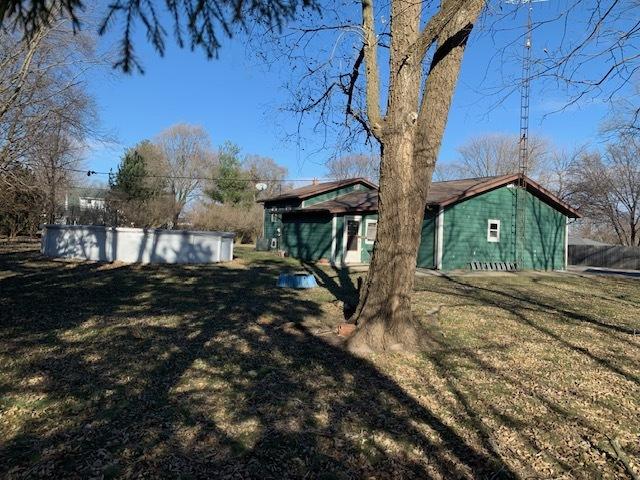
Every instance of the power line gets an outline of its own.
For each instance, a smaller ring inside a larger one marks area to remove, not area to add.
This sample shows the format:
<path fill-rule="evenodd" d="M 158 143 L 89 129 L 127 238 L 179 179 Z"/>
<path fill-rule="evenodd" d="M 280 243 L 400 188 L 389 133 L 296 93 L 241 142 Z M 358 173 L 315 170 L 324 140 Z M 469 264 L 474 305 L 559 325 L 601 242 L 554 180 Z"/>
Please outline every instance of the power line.
<path fill-rule="evenodd" d="M 246 178 L 232 179 L 217 177 L 199 177 L 183 176 L 161 175 L 146 174 L 142 175 L 138 174 L 131 174 L 132 177 L 144 178 L 173 179 L 201 181 L 225 181 L 241 182 L 258 183 L 275 182 L 279 183 L 298 182 L 312 182 L 320 180 L 319 178 L 307 179 L 264 179 Z M 102 172 L 89 169 L 90 170 L 78 169 L 74 168 L 60 167 L 60 169 L 67 171 L 86 174 L 89 177 L 96 175 L 105 176 L 109 176 L 116 175 L 112 172 Z"/>
<path fill-rule="evenodd" d="M 87 185 L 68 185 L 65 187 L 69 190 L 77 190 L 98 191 L 109 192 L 112 190 L 108 187 L 103 187 Z M 202 198 L 210 198 L 206 193 L 202 192 L 198 192 L 191 195 L 190 196 L 191 199 Z"/>

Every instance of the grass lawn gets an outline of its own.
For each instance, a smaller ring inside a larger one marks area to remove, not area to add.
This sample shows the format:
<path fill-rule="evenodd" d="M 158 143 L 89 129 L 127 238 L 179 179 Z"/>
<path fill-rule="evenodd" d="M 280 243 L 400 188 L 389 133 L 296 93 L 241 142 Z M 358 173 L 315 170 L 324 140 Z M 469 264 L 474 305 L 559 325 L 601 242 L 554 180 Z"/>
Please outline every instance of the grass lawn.
<path fill-rule="evenodd" d="M 331 331 L 343 318 L 338 301 L 354 295 L 352 277 L 314 268 L 322 287 L 305 292 L 273 288 L 279 270 L 300 267 L 292 261 L 240 248 L 232 264 L 205 266 L 139 266 L 42 260 L 33 244 L 3 245 L 0 254 L 0 478 L 274 478 L 629 478 L 607 439 L 617 438 L 635 470 L 640 470 L 640 280 L 556 274 L 432 277 L 418 277 L 414 301 L 418 314 L 442 304 L 437 323 L 428 323 L 434 347 L 422 355 L 390 354 L 358 358 L 341 349 Z"/>

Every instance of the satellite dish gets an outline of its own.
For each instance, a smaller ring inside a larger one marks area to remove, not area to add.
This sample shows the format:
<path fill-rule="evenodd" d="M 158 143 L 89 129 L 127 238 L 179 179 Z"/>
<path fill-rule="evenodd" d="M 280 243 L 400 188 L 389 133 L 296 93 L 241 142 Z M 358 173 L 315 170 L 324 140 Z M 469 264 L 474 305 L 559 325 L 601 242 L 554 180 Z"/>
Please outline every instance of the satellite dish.
<path fill-rule="evenodd" d="M 267 184 L 265 183 L 257 183 L 256 185 L 256 189 L 259 191 L 263 191 L 267 189 Z"/>

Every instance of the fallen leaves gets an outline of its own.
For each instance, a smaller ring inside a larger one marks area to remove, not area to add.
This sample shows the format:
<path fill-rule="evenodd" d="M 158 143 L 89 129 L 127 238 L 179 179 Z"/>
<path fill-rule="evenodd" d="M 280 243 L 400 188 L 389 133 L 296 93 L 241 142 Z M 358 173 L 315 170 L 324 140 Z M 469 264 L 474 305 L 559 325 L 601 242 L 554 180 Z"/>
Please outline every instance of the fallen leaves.
<path fill-rule="evenodd" d="M 392 478 L 624 478 L 630 474 L 607 439 L 615 436 L 633 472 L 640 469 L 640 337 L 626 332 L 639 327 L 640 281 L 580 278 L 567 275 L 523 275 L 418 279 L 414 310 L 425 315 L 440 305 L 438 325 L 431 325 L 434 349 L 419 355 L 392 354 L 355 358 L 334 343 L 336 326 L 344 321 L 343 308 L 331 292 L 339 292 L 345 279 L 327 269 L 326 287 L 295 293 L 273 288 L 277 273 L 292 261 L 236 249 L 241 258 L 226 266 L 105 266 L 100 264 L 48 262 L 25 250 L 0 259 L 0 302 L 11 307 L 0 312 L 0 457 L 0 476 L 11 478 L 41 477 L 76 478 Z"/>

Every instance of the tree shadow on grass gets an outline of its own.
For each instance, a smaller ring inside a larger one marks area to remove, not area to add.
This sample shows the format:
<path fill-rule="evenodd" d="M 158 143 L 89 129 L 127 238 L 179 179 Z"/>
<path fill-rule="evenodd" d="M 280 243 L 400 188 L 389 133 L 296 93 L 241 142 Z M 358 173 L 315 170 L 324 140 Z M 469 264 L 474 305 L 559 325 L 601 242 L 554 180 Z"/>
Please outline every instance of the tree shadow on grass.
<path fill-rule="evenodd" d="M 527 312 L 554 312 L 567 322 L 571 322 L 579 327 L 584 325 L 593 328 L 606 335 L 613 335 L 623 339 L 625 335 L 635 335 L 635 330 L 627 326 L 606 322 L 594 315 L 580 313 L 572 310 L 565 302 L 558 298 L 545 298 L 502 289 L 495 289 L 485 286 L 475 285 L 466 282 L 459 278 L 446 275 L 442 277 L 457 289 L 455 291 L 457 296 L 469 298 L 476 302 L 486 305 L 490 305 L 506 310 L 516 316 L 520 322 L 547 336 L 570 350 L 581 354 L 610 371 L 619 375 L 640 386 L 640 377 L 633 373 L 623 369 L 609 360 L 592 352 L 588 349 L 575 343 L 561 335 L 549 326 L 541 322 L 537 322 L 528 317 Z M 445 293 L 446 289 L 440 292 Z"/>
<path fill-rule="evenodd" d="M 44 263 L 36 275 L 14 275 L 0 281 L 0 299 L 11 306 L 0 314 L 0 339 L 7 364 L 0 389 L 5 392 L 4 410 L 21 402 L 40 414 L 14 416 L 11 432 L 0 444 L 0 476 L 44 476 L 85 478 L 89 475 L 215 478 L 236 475 L 243 478 L 353 478 L 506 477 L 515 477 L 495 450 L 473 447 L 442 419 L 419 403 L 368 360 L 358 358 L 312 334 L 307 320 L 322 316 L 321 304 L 309 293 L 273 288 L 283 262 L 275 259 L 258 261 L 247 268 L 237 264 L 225 266 L 138 266 L 76 265 L 60 269 Z"/>
<path fill-rule="evenodd" d="M 546 286 L 547 290 L 530 291 L 525 284 L 511 286 L 502 281 L 493 286 L 490 278 L 465 279 L 460 277 L 446 276 L 436 280 L 418 282 L 418 288 L 434 294 L 450 296 L 447 307 L 465 312 L 490 307 L 490 312 L 479 312 L 464 320 L 485 322 L 477 325 L 469 342 L 461 343 L 456 334 L 432 338 L 440 347 L 423 354 L 446 385 L 443 405 L 451 396 L 464 412 L 459 422 L 478 432 L 483 449 L 497 455 L 506 445 L 495 443 L 495 432 L 491 430 L 497 424 L 511 432 L 517 442 L 509 442 L 507 448 L 518 448 L 517 443 L 524 445 L 523 451 L 533 452 L 556 469 L 554 476 L 566 475 L 577 478 L 595 478 L 603 475 L 604 466 L 593 461 L 576 447 L 576 436 L 583 442 L 598 443 L 605 435 L 616 435 L 617 420 L 634 411 L 634 393 L 638 386 L 633 350 L 638 344 L 629 338 L 627 328 L 616 324 L 606 323 L 595 313 L 583 314 L 584 306 L 570 302 L 572 297 L 558 298 L 552 282 Z M 616 395 L 616 403 L 611 403 L 606 394 L 594 396 L 603 377 L 613 379 L 607 388 Z M 625 392 L 623 397 L 630 406 L 622 408 L 617 402 L 621 391 Z M 625 475 L 621 470 L 615 471 L 614 475 Z M 616 346 L 623 347 L 617 355 Z"/>
<path fill-rule="evenodd" d="M 345 319 L 351 318 L 357 307 L 359 299 L 359 287 L 353 281 L 351 276 L 353 272 L 347 267 L 336 267 L 324 268 L 313 262 L 308 262 L 302 261 L 301 263 L 305 270 L 315 276 L 321 286 L 325 288 L 338 300 L 343 303 L 343 315 Z M 362 277 L 358 277 L 357 282 L 360 282 Z"/>

